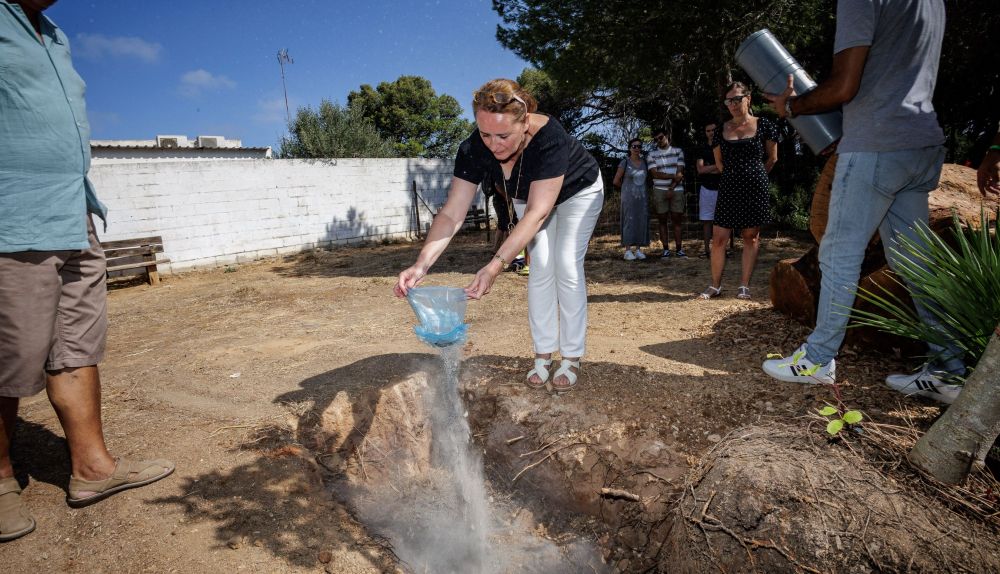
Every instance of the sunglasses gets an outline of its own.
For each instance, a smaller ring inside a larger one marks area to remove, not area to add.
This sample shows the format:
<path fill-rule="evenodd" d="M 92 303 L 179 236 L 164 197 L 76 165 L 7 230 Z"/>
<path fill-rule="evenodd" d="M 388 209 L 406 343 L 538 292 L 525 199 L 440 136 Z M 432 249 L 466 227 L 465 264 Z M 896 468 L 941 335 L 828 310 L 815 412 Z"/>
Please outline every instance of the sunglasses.
<path fill-rule="evenodd" d="M 629 146 L 632 149 L 641 149 L 643 145 L 639 144 L 634 144 Z"/>
<path fill-rule="evenodd" d="M 750 97 L 747 95 L 739 95 L 732 97 L 723 99 L 723 103 L 727 105 L 735 105 L 740 103 L 745 98 Z"/>
<path fill-rule="evenodd" d="M 505 105 L 513 101 L 519 102 L 527 108 L 526 102 L 514 93 L 502 92 L 493 92 L 477 91 L 473 93 L 473 101 L 478 104 L 483 104 L 487 103 L 487 98 L 489 98 L 495 103 L 499 105 Z"/>

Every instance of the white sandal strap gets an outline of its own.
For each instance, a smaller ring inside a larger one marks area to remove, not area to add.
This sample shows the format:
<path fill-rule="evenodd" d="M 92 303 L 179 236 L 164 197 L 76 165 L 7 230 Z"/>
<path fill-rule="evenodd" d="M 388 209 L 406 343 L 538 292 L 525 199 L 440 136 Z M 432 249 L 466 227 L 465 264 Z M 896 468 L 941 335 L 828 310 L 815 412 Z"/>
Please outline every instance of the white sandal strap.
<path fill-rule="evenodd" d="M 536 358 L 534 360 L 534 368 L 526 374 L 529 380 L 532 376 L 537 375 L 543 384 L 548 381 L 550 374 L 548 370 L 552 363 L 552 359 Z"/>
<path fill-rule="evenodd" d="M 559 367 L 554 374 L 553 378 L 557 378 L 560 376 L 565 376 L 569 382 L 569 385 L 556 388 L 572 388 L 576 384 L 578 377 L 578 373 L 570 370 L 574 368 L 579 371 L 581 364 L 579 360 L 567 360 L 563 359 L 560 363 Z"/>

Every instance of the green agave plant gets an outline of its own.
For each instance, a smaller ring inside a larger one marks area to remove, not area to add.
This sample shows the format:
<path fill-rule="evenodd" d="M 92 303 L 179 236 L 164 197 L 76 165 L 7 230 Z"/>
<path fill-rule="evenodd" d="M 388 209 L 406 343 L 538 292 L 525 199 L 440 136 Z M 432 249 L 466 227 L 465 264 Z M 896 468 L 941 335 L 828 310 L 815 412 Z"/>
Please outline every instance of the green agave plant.
<path fill-rule="evenodd" d="M 963 351 L 967 365 L 974 365 L 982 354 L 1000 319 L 1000 216 L 990 221 L 983 207 L 980 229 L 970 229 L 962 226 L 956 213 L 953 217 L 954 248 L 922 222 L 915 229 L 920 241 L 904 237 L 893 251 L 903 256 L 896 272 L 905 281 L 903 285 L 914 300 L 921 301 L 940 323 L 937 329 L 923 323 L 909 304 L 885 288 L 880 286 L 881 294 L 861 288 L 856 295 L 882 312 L 852 310 L 853 326 L 868 326 L 903 337 L 944 346 L 954 344 Z"/>

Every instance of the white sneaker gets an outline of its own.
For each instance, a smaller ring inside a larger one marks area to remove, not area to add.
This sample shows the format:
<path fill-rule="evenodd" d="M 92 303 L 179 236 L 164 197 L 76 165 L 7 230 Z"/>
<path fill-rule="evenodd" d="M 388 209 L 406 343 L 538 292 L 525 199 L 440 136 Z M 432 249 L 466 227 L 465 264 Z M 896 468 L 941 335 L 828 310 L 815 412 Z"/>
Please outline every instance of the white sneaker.
<path fill-rule="evenodd" d="M 805 353 L 806 345 L 803 344 L 789 357 L 766 360 L 761 366 L 766 374 L 781 381 L 808 384 L 835 384 L 835 360 L 831 360 L 827 365 L 816 365 L 806 358 Z"/>
<path fill-rule="evenodd" d="M 630 250 L 626 250 L 624 256 L 624 260 L 629 261 L 635 260 L 636 258 L 635 254 Z"/>
<path fill-rule="evenodd" d="M 635 259 L 640 260 L 644 260 L 646 259 L 646 255 L 640 250 L 636 250 L 635 253 Z"/>
<path fill-rule="evenodd" d="M 909 375 L 894 374 L 886 377 L 886 384 L 891 388 L 909 396 L 919 396 L 932 399 L 950 406 L 962 391 L 962 385 L 950 384 L 942 381 L 941 377 L 945 373 L 936 373 L 929 370 L 929 366 L 925 364 L 919 372 Z"/>

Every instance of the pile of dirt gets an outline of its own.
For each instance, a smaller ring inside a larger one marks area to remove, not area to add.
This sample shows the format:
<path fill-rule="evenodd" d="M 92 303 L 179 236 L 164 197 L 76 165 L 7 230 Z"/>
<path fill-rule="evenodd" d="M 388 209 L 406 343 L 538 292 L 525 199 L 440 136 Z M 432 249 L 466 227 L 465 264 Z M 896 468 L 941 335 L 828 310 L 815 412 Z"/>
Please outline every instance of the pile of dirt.
<path fill-rule="evenodd" d="M 968 521 L 918 489 L 907 488 L 873 468 L 860 450 L 849 448 L 842 441 L 829 442 L 819 439 L 822 426 L 770 424 L 739 429 L 719 445 L 691 475 L 673 517 L 660 570 L 683 573 L 732 572 L 1000 572 L 999 535 L 984 525 Z"/>

